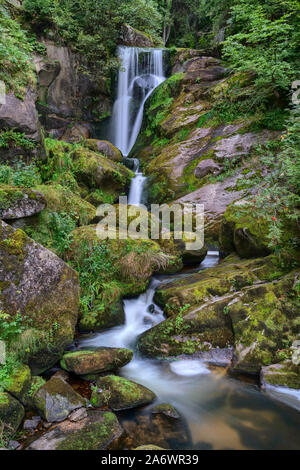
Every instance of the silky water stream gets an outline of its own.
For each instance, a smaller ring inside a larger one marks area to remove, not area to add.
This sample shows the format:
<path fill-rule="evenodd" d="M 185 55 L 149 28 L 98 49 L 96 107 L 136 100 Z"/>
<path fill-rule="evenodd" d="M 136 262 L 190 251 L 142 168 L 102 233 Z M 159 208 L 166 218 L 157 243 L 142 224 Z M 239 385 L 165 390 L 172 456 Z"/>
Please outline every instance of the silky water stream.
<path fill-rule="evenodd" d="M 145 408 L 119 414 L 119 418 L 127 432 L 131 437 L 131 448 L 143 444 L 154 444 L 176 449 L 300 449 L 300 413 L 282 403 L 271 398 L 262 392 L 254 381 L 241 380 L 228 375 L 226 367 L 203 361 L 196 357 L 173 360 L 154 360 L 141 357 L 136 349 L 137 338 L 145 331 L 164 320 L 163 312 L 154 303 L 155 291 L 162 282 L 168 282 L 168 276 L 161 277 L 157 276 L 152 279 L 149 289 L 137 298 L 124 300 L 126 324 L 104 332 L 80 336 L 79 349 L 94 347 L 126 347 L 135 351 L 133 360 L 119 371 L 120 375 L 150 388 L 157 396 L 156 403 Z M 142 49 L 121 47 L 118 52 L 123 65 L 119 73 L 118 86 L 118 95 L 114 107 L 111 136 L 112 141 L 127 157 L 134 144 L 141 127 L 145 102 L 155 88 L 165 80 L 163 51 L 155 49 Z M 168 431 L 151 415 L 151 408 L 158 403 L 168 403 L 174 406 L 182 416 L 183 428 L 178 427 L 176 420 L 171 420 Z M 141 203 L 146 179 L 139 171 L 138 160 L 135 164 L 136 177 L 132 181 L 128 203 L 137 205 Z M 205 260 L 195 271 L 203 270 L 219 264 L 218 252 L 209 252 Z M 188 275 L 188 272 L 169 276 L 169 280 L 178 277 Z"/>

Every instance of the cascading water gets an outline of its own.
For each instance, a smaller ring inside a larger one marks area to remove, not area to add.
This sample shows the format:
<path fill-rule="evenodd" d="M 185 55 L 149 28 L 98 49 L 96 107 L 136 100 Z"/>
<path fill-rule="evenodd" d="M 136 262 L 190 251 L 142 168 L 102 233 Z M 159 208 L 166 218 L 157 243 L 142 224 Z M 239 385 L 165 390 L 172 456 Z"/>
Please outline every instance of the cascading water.
<path fill-rule="evenodd" d="M 128 156 L 135 143 L 141 128 L 145 103 L 155 88 L 161 84 L 166 79 L 164 69 L 164 51 L 161 49 L 147 49 L 139 48 L 119 47 L 118 51 L 118 55 L 122 65 L 119 72 L 117 98 L 114 105 L 111 126 L 111 140 L 114 145 L 119 148 L 125 157 Z M 139 171 L 139 164 L 138 160 L 135 170 L 136 176 L 132 181 L 128 200 L 128 204 L 135 205 L 140 205 L 146 178 Z"/>
<path fill-rule="evenodd" d="M 227 377 L 225 371 L 212 372 L 205 362 L 196 358 L 172 361 L 162 361 L 146 359 L 135 352 L 133 360 L 120 371 L 120 375 L 144 385 L 156 393 L 158 402 L 170 403 L 178 409 L 189 428 L 189 437 L 185 444 L 179 443 L 177 448 L 198 449 L 224 449 L 228 448 L 241 449 L 277 449 L 283 441 L 291 445 L 291 449 L 300 447 L 295 440 L 295 432 L 299 423 L 293 413 L 281 408 L 261 393 L 257 387 Z M 164 81 L 163 52 L 158 50 L 127 48 L 121 47 L 118 52 L 124 67 L 119 71 L 118 96 L 114 108 L 112 123 L 112 142 L 127 156 L 132 148 L 140 130 L 145 102 L 155 87 Z M 163 312 L 153 303 L 155 291 L 160 283 L 167 280 L 154 278 L 147 292 L 135 299 L 124 300 L 125 325 L 104 332 L 82 337 L 79 343 L 79 348 L 104 347 L 126 347 L 134 350 L 139 335 L 164 320 Z M 140 205 L 145 178 L 139 171 L 139 163 L 136 159 L 135 166 L 136 177 L 132 181 L 129 197 L 129 204 Z M 197 271 L 213 267 L 219 262 L 218 253 L 210 252 Z M 184 278 L 188 273 L 182 273 L 174 277 Z M 176 442 L 171 441 L 172 448 L 176 448 Z M 141 442 L 145 444 L 155 444 L 155 442 Z"/>

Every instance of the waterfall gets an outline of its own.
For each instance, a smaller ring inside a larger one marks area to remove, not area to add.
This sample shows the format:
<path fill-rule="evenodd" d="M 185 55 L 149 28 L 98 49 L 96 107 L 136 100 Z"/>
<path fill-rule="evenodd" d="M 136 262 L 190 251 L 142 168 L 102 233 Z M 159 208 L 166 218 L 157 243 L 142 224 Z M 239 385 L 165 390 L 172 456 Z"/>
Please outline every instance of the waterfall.
<path fill-rule="evenodd" d="M 114 105 L 111 126 L 111 140 L 114 145 L 119 148 L 125 157 L 129 154 L 136 141 L 142 125 L 144 106 L 146 101 L 154 89 L 165 80 L 163 53 L 163 49 L 153 49 L 133 48 L 120 46 L 118 49 L 118 54 L 121 64 L 118 76 L 118 83 L 117 98 Z"/>
<path fill-rule="evenodd" d="M 163 49 L 149 49 L 122 47 L 118 47 L 118 55 L 122 65 L 119 71 L 118 80 L 118 87 L 117 98 L 114 105 L 111 123 L 111 142 L 123 152 L 124 158 L 128 156 L 135 143 L 141 128 L 145 103 L 155 88 L 165 80 L 163 53 Z M 138 205 L 141 203 L 143 190 L 146 179 L 139 171 L 138 159 L 135 168 L 136 177 L 132 181 L 128 200 L 128 204 L 133 205 Z"/>

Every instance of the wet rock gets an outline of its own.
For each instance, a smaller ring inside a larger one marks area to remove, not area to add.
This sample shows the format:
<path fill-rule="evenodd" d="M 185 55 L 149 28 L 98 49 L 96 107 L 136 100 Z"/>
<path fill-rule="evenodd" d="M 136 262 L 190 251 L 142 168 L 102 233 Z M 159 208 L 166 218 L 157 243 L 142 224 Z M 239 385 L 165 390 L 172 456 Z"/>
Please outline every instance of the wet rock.
<path fill-rule="evenodd" d="M 86 408 L 81 408 L 79 409 L 74 411 L 70 414 L 68 419 L 72 422 L 78 422 L 84 419 L 88 416 Z"/>
<path fill-rule="evenodd" d="M 20 426 L 25 416 L 25 412 L 24 408 L 21 403 L 9 394 L 8 393 L 0 392 L 0 422 L 2 422 L 4 426 L 4 431 L 7 436 L 12 436 L 16 433 Z"/>
<path fill-rule="evenodd" d="M 39 374 L 54 365 L 61 356 L 64 349 L 72 343 L 78 314 L 79 300 L 79 289 L 78 274 L 54 254 L 32 240 L 20 229 L 16 230 L 1 221 L 0 226 L 0 279 L 1 285 L 0 308 L 13 318 L 18 312 L 26 321 L 25 327 L 21 334 L 20 342 L 13 344 L 14 351 L 18 351 L 19 344 L 22 344 L 22 355 L 25 351 L 24 361 L 28 362 L 34 374 Z M 34 343 L 38 346 L 32 351 L 24 345 Z"/>
<path fill-rule="evenodd" d="M 34 59 L 34 63 L 37 75 L 38 85 L 38 91 L 39 99 L 42 103 L 47 101 L 47 93 L 48 89 L 57 77 L 61 71 L 61 67 L 60 63 L 56 60 L 47 59 L 47 58 L 39 56 L 35 56 Z"/>
<path fill-rule="evenodd" d="M 98 390 L 92 393 L 91 404 L 95 407 L 101 407 L 107 405 L 113 410 L 116 411 L 124 410 L 146 405 L 152 402 L 155 398 L 155 394 L 150 390 L 145 387 L 134 382 L 118 376 L 107 376 L 98 379 L 97 384 Z"/>
<path fill-rule="evenodd" d="M 39 412 L 43 418 L 49 422 L 60 422 L 67 418 L 72 411 L 83 407 L 86 403 L 83 397 L 74 391 L 73 388 L 64 381 L 59 378 L 52 378 L 35 393 L 33 399 L 35 407 Z"/>
<path fill-rule="evenodd" d="M 18 99 L 14 94 L 10 93 L 6 95 L 6 100 L 5 104 L 0 105 L 0 128 L 13 129 L 19 132 L 24 133 L 26 137 L 31 139 L 37 142 L 41 142 L 41 136 L 38 115 L 35 105 L 36 95 L 33 90 L 28 89 L 26 95 L 23 100 Z"/>
<path fill-rule="evenodd" d="M 207 254 L 207 246 L 203 244 L 202 248 L 194 249 L 190 248 L 189 245 L 191 245 L 193 241 L 193 236 L 195 235 L 191 235 L 191 240 L 189 241 L 191 242 L 179 240 L 181 241 L 175 241 L 175 244 L 180 253 L 181 253 L 183 264 L 188 266 L 189 265 L 194 265 L 201 264 L 202 262 L 205 258 Z M 185 234 L 185 235 L 188 239 L 190 237 Z"/>
<path fill-rule="evenodd" d="M 7 379 L 0 383 L 1 386 L 8 392 L 20 401 L 23 405 L 27 405 L 27 396 L 31 386 L 31 372 L 29 366 L 22 365 L 19 367 L 14 369 L 12 373 Z"/>
<path fill-rule="evenodd" d="M 188 432 L 182 420 L 178 419 L 172 419 L 162 414 L 144 414 L 142 415 L 138 415 L 135 420 L 121 421 L 128 437 L 125 442 L 130 449 L 136 449 L 137 447 L 150 445 L 164 449 L 171 449 L 175 441 L 177 446 L 184 449 L 188 441 Z"/>
<path fill-rule="evenodd" d="M 46 201 L 44 196 L 40 192 L 29 189 L 18 188 L 6 186 L 0 188 L 0 218 L 5 220 L 18 219 L 25 217 L 29 217 L 37 214 L 41 212 L 46 206 Z"/>
<path fill-rule="evenodd" d="M 219 165 L 215 163 L 212 159 L 205 159 L 200 162 L 195 169 L 194 173 L 196 178 L 200 179 L 208 175 L 208 174 L 212 174 L 215 175 L 219 173 L 221 169 Z"/>
<path fill-rule="evenodd" d="M 152 414 L 161 414 L 171 419 L 180 419 L 181 416 L 180 415 L 176 409 L 170 404 L 166 403 L 167 404 L 160 404 L 153 407 L 151 411 Z"/>
<path fill-rule="evenodd" d="M 35 441 L 26 449 L 30 450 L 101 450 L 118 448 L 118 443 L 123 433 L 123 431 L 116 416 L 112 413 L 108 412 L 88 411 L 88 416 L 78 422 L 73 423 L 68 420 L 57 425 L 51 430 Z"/>
<path fill-rule="evenodd" d="M 261 371 L 260 376 L 261 387 L 265 390 L 270 386 L 286 387 L 291 389 L 300 390 L 300 366 L 295 364 L 291 361 L 284 361 L 286 362 L 271 365 L 266 367 L 262 367 Z"/>
<path fill-rule="evenodd" d="M 41 421 L 41 417 L 40 416 L 36 416 L 30 419 L 31 420 L 26 420 L 24 423 L 23 428 L 24 430 L 33 431 L 37 428 Z"/>
<path fill-rule="evenodd" d="M 105 347 L 92 350 L 86 350 L 66 353 L 61 361 L 61 365 L 64 369 L 77 375 L 83 376 L 89 374 L 98 374 L 119 369 L 127 364 L 132 360 L 133 352 L 127 349 L 109 348 L 103 348 Z"/>
<path fill-rule="evenodd" d="M 126 46 L 133 47 L 152 47 L 154 46 L 153 42 L 151 38 L 145 34 L 135 29 L 126 23 L 122 28 L 121 37 L 122 44 Z"/>
<path fill-rule="evenodd" d="M 87 139 L 84 145 L 92 151 L 101 153 L 101 154 L 106 156 L 113 161 L 118 162 L 122 162 L 123 157 L 122 154 L 119 149 L 118 149 L 109 142 L 108 141 L 92 139 Z"/>

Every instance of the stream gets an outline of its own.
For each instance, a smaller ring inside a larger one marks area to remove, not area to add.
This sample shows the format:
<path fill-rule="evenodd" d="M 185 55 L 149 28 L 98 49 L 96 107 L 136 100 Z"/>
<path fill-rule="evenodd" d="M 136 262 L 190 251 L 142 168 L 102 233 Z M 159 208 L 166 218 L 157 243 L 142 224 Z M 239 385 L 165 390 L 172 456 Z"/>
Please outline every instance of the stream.
<path fill-rule="evenodd" d="M 300 423 L 300 413 L 260 391 L 257 383 L 251 379 L 230 376 L 223 364 L 218 364 L 195 357 L 182 357 L 172 360 L 154 360 L 141 357 L 136 348 L 137 338 L 145 331 L 164 320 L 163 312 L 153 301 L 156 289 L 163 282 L 189 274 L 192 270 L 170 276 L 154 276 L 148 290 L 137 298 L 124 300 L 126 321 L 124 325 L 96 334 L 82 335 L 79 340 L 79 349 L 94 347 L 125 347 L 135 351 L 133 360 L 119 371 L 120 375 L 150 388 L 157 396 L 155 403 L 145 408 L 121 413 L 118 416 L 127 433 L 132 436 L 132 447 L 143 444 L 167 445 L 174 449 L 300 449 L 299 427 Z M 165 80 L 163 50 L 119 47 L 119 56 L 123 65 L 119 72 L 118 87 L 118 95 L 114 106 L 111 129 L 111 140 L 123 153 L 127 157 L 135 142 L 141 128 L 145 102 L 155 88 Z M 168 403 L 174 406 L 181 415 L 183 423 L 182 429 L 174 422 L 173 428 L 163 438 L 159 425 L 151 429 L 151 409 L 158 403 Z M 128 203 L 135 205 L 141 204 L 146 179 L 140 171 L 138 161 L 134 165 L 136 176 L 132 181 Z M 220 260 L 217 252 L 208 252 L 207 256 L 200 266 L 194 268 L 194 272 L 216 266 Z"/>

